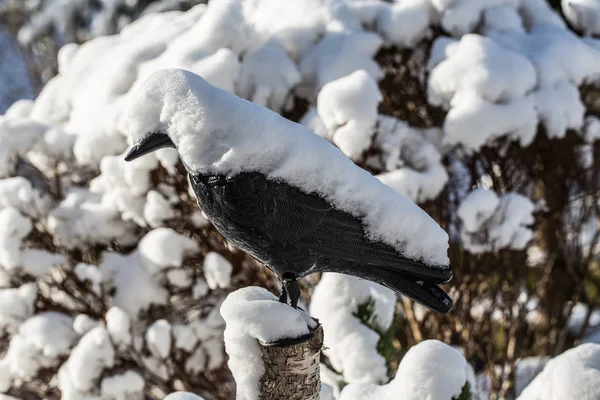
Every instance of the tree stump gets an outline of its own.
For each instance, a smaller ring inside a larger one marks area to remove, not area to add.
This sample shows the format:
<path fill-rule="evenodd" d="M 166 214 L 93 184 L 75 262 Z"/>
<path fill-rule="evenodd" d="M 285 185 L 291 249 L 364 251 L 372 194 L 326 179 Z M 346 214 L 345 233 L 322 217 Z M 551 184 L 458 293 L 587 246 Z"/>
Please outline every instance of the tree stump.
<path fill-rule="evenodd" d="M 261 344 L 262 357 L 265 368 L 265 372 L 259 383 L 260 389 L 260 400 L 318 400 L 320 392 L 320 370 L 319 366 L 321 350 L 323 345 L 323 331 L 322 326 L 318 325 L 314 332 L 314 336 L 304 342 L 288 345 L 280 345 L 270 346 Z"/>

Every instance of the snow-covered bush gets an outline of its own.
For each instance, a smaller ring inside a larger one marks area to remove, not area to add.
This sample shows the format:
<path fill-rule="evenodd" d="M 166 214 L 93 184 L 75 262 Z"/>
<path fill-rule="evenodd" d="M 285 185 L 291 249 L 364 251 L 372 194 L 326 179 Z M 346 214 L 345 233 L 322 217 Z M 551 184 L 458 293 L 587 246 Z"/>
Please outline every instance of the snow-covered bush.
<path fill-rule="evenodd" d="M 533 376 L 526 357 L 560 354 L 595 327 L 593 306 L 600 288 L 598 279 L 599 209 L 600 47 L 595 21 L 576 13 L 589 2 L 572 1 L 562 7 L 568 22 L 544 0 L 406 0 L 391 2 L 373 0 L 213 0 L 184 11 L 145 14 L 147 1 L 100 2 L 103 12 L 87 8 L 86 1 L 63 2 L 65 7 L 47 8 L 44 2 L 34 2 L 20 39 L 47 38 L 51 28 L 66 44 L 57 54 L 58 74 L 48 82 L 35 100 L 16 101 L 0 119 L 0 392 L 19 397 L 26 396 L 105 399 L 160 398 L 172 391 L 193 391 L 208 399 L 230 399 L 234 390 L 231 375 L 224 362 L 224 322 L 218 309 L 230 290 L 253 284 L 277 290 L 273 276 L 223 239 L 198 208 L 174 149 L 164 149 L 130 164 L 122 161 L 128 143 L 128 106 L 141 83 L 156 70 L 173 67 L 191 70 L 211 83 L 304 124 L 385 183 L 423 207 L 450 235 L 449 257 L 456 277 L 449 284 L 456 308 L 446 316 L 437 315 L 372 283 L 332 274 L 304 279 L 303 306 L 323 322 L 327 360 L 321 376 L 333 398 L 434 398 L 494 395 L 509 398 L 516 396 Z M 538 381 L 557 376 L 561 359 L 591 377 L 599 354 L 582 345 L 550 362 Z M 584 392 L 592 380 L 564 378 Z M 427 366 L 434 362 L 441 370 L 432 378 Z M 118 33 L 87 40 L 100 32 Z"/>

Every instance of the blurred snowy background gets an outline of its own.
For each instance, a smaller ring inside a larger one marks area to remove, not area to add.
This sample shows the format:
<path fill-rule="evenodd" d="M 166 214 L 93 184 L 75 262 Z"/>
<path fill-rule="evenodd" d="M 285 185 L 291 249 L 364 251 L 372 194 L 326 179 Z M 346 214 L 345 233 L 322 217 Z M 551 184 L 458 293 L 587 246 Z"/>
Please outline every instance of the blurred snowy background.
<path fill-rule="evenodd" d="M 447 286 L 456 304 L 449 315 L 437 315 L 374 284 L 331 273 L 302 280 L 304 308 L 324 323 L 326 351 L 322 366 L 323 399 L 600 399 L 600 229 L 600 0 L 210 0 L 207 5 L 195 0 L 0 0 L 0 394 L 0 399 L 159 399 L 176 390 L 194 392 L 208 399 L 234 399 L 235 385 L 226 364 L 220 305 L 230 291 L 253 284 L 277 292 L 277 280 L 253 260 L 224 241 L 198 209 L 174 150 L 167 148 L 132 164 L 122 162 L 127 145 L 127 108 L 132 92 L 155 70 L 172 67 L 190 69 L 213 84 L 300 122 L 339 147 L 348 157 L 424 208 L 450 234 L 450 259 L 456 277 Z"/>

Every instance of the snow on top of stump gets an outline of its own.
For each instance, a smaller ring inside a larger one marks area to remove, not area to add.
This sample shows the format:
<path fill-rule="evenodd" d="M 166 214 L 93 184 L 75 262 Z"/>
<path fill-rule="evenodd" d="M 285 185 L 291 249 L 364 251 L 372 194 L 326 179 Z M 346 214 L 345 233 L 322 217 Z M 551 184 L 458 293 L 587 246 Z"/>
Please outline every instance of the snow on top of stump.
<path fill-rule="evenodd" d="M 167 132 L 177 147 L 181 157 L 188 170 L 204 173 L 229 175 L 244 172 L 259 172 L 276 181 L 282 181 L 299 188 L 305 192 L 319 194 L 337 208 L 362 219 L 366 233 L 372 239 L 382 241 L 394 247 L 408 257 L 433 265 L 448 265 L 448 236 L 435 221 L 416 205 L 357 166 L 334 146 L 301 125 L 294 123 L 267 109 L 239 98 L 210 84 L 200 77 L 188 71 L 170 69 L 156 72 L 141 87 L 135 95 L 129 111 L 130 132 L 133 142 L 137 143 L 149 133 L 155 131 Z"/>
<path fill-rule="evenodd" d="M 278 302 L 277 298 L 265 289 L 257 287 L 246 287 L 230 294 L 222 304 L 220 311 L 226 323 L 224 335 L 226 351 L 229 356 L 228 364 L 236 382 L 238 399 L 258 399 L 259 382 L 265 371 L 259 342 L 268 343 L 287 338 L 296 338 L 306 335 L 317 326 L 317 322 L 300 309 L 295 309 L 283 303 Z"/>

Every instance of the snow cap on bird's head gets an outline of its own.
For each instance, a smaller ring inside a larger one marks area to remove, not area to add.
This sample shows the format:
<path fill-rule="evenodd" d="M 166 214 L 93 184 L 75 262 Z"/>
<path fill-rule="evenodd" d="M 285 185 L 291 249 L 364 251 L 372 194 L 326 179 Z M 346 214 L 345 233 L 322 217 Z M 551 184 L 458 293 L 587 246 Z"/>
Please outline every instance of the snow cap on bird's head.
<path fill-rule="evenodd" d="M 188 141 L 202 134 L 202 127 L 204 119 L 204 107 L 202 99 L 204 93 L 209 94 L 214 88 L 205 80 L 191 72 L 179 69 L 167 69 L 156 72 L 146 79 L 135 93 L 129 108 L 129 133 L 133 147 L 125 159 L 129 161 L 163 147 L 178 147 L 185 137 Z"/>

